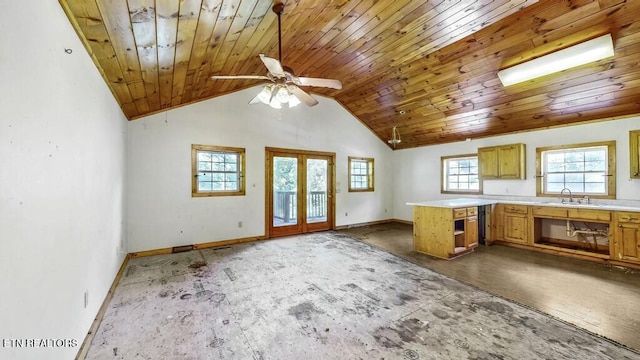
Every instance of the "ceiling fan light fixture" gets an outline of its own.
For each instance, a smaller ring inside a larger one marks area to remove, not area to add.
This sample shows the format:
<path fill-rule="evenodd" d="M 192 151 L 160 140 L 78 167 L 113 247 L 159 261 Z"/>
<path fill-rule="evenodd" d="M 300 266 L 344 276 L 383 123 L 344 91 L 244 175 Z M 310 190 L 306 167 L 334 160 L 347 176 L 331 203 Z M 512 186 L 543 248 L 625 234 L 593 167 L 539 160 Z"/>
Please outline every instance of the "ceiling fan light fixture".
<path fill-rule="evenodd" d="M 281 103 L 274 99 L 269 104 L 269 106 L 275 109 L 281 109 Z"/>
<path fill-rule="evenodd" d="M 275 95 L 276 100 L 280 102 L 281 104 L 288 103 L 290 98 L 290 94 L 288 89 L 284 86 L 280 85 L 281 86 L 278 86 L 277 92 Z"/>
<path fill-rule="evenodd" d="M 289 98 L 289 108 L 292 108 L 300 104 L 301 102 L 295 95 L 291 94 Z"/>
<path fill-rule="evenodd" d="M 258 99 L 263 103 L 267 105 L 269 105 L 271 101 L 272 97 L 273 85 L 269 84 L 267 84 L 258 95 Z"/>
<path fill-rule="evenodd" d="M 303 77 L 295 76 L 292 69 L 282 65 L 282 44 L 281 17 L 284 7 L 284 3 L 278 1 L 272 8 L 273 12 L 278 16 L 278 59 L 268 57 L 263 54 L 259 54 L 260 59 L 268 71 L 267 75 L 215 75 L 210 77 L 214 79 L 226 80 L 233 79 L 264 80 L 269 80 L 273 84 L 266 85 L 248 104 L 263 103 L 279 110 L 286 103 L 290 109 L 302 103 L 308 106 L 315 106 L 319 102 L 298 86 L 311 86 L 338 89 L 342 89 L 342 84 L 339 80 L 331 79 Z"/>
<path fill-rule="evenodd" d="M 606 58 L 614 56 L 613 40 L 610 33 L 569 47 L 534 59 L 499 71 L 497 74 L 500 80 L 505 87 L 582 65 Z"/>

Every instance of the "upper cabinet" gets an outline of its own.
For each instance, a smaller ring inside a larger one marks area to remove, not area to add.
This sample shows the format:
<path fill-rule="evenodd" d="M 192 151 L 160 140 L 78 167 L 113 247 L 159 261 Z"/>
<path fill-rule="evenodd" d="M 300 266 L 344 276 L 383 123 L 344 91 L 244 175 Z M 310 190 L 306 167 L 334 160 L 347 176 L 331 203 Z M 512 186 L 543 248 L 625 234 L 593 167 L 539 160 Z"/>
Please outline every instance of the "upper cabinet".
<path fill-rule="evenodd" d="M 478 148 L 478 158 L 482 179 L 525 179 L 525 144 L 524 143 L 513 144 L 489 147 Z"/>
<path fill-rule="evenodd" d="M 630 148 L 630 177 L 633 178 L 640 179 L 640 130 L 630 131 L 630 142 L 629 140 Z"/>

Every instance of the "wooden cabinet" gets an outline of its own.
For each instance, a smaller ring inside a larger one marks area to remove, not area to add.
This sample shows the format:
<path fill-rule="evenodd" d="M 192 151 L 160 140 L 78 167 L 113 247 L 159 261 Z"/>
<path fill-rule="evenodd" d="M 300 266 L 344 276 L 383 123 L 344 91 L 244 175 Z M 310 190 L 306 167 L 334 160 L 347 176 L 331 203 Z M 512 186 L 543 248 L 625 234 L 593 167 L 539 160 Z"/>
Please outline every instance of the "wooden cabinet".
<path fill-rule="evenodd" d="M 414 249 L 415 251 L 446 259 L 450 259 L 469 252 L 478 245 L 478 234 L 477 207 L 457 208 L 453 209 L 447 208 L 424 206 L 414 206 Z"/>
<path fill-rule="evenodd" d="M 630 153 L 630 178 L 640 179 L 640 130 L 633 130 L 635 131 L 630 131 L 629 135 L 630 135 L 629 139 Z"/>
<path fill-rule="evenodd" d="M 499 203 L 493 206 L 491 217 L 492 215 L 492 222 L 491 220 L 492 228 L 492 232 L 491 230 L 492 235 L 491 242 L 498 240 L 504 240 L 504 204 Z"/>
<path fill-rule="evenodd" d="M 478 157 L 481 175 L 482 179 L 525 179 L 525 144 L 520 143 L 490 147 L 478 148 Z"/>
<path fill-rule="evenodd" d="M 492 215 L 492 240 L 506 245 L 525 246 L 533 250 L 548 252 L 555 254 L 626 266 L 638 267 L 640 263 L 640 212 L 632 211 L 615 211 L 590 207 L 570 206 L 529 205 L 519 204 L 499 203 L 493 206 Z M 576 241 L 579 235 L 569 235 L 566 230 L 571 226 L 572 231 L 577 230 L 585 236 L 580 240 Z"/>
<path fill-rule="evenodd" d="M 616 219 L 617 222 L 616 233 L 615 259 L 622 260 L 640 262 L 640 213 L 624 212 L 616 212 Z"/>
<path fill-rule="evenodd" d="M 465 248 L 468 249 L 478 246 L 478 225 L 477 216 L 468 216 L 465 220 Z"/>
<path fill-rule="evenodd" d="M 494 179 L 499 178 L 498 163 L 498 154 L 497 147 L 486 147 L 484 148 L 478 148 L 478 159 L 480 170 L 480 175 L 482 179 Z"/>
<path fill-rule="evenodd" d="M 527 230 L 529 226 L 528 215 L 528 207 L 524 205 L 516 205 L 506 204 L 504 207 L 503 223 L 504 233 L 503 239 L 506 241 L 523 244 L 527 244 L 528 242 Z"/>

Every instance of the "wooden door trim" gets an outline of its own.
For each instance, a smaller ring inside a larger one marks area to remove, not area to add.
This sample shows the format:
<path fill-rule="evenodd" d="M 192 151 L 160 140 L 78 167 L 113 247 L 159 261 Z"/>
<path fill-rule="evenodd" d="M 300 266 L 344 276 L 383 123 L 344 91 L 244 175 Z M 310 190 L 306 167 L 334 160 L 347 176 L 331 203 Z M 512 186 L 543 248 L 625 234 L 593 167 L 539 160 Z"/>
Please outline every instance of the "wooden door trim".
<path fill-rule="evenodd" d="M 303 155 L 311 157 L 315 156 L 322 157 L 326 157 L 330 158 L 328 166 L 330 169 L 330 179 L 328 179 L 328 204 L 329 208 L 327 214 L 330 229 L 335 230 L 335 204 L 336 160 L 336 153 L 319 151 L 271 147 L 265 147 L 265 239 L 271 238 L 272 205 L 273 201 L 273 193 L 271 189 L 273 185 L 272 180 L 272 167 L 271 159 L 274 154 L 293 155 Z M 306 189 L 306 177 L 303 185 Z M 299 177 L 301 168 L 299 165 Z M 306 199 L 303 204 L 306 205 Z M 300 206 L 299 211 L 303 208 Z M 310 230 L 310 232 L 315 230 Z"/>

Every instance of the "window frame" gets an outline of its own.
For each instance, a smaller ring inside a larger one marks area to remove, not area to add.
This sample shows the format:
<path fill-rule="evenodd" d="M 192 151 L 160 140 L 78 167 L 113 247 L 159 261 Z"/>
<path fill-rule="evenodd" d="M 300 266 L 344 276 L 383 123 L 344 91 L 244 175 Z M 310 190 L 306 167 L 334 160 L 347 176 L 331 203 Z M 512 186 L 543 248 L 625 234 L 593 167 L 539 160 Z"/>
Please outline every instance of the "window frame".
<path fill-rule="evenodd" d="M 616 199 L 616 141 L 604 141 L 598 142 L 574 144 L 557 146 L 542 147 L 536 148 L 536 196 L 541 197 L 560 197 L 560 193 L 550 193 L 544 192 L 545 177 L 546 175 L 543 168 L 543 153 L 548 151 L 563 150 L 575 150 L 585 148 L 598 147 L 607 146 L 607 164 L 605 177 L 607 177 L 606 186 L 607 190 L 607 194 L 597 194 L 581 192 L 575 193 L 571 192 L 573 197 L 587 196 L 591 198 L 608 199 Z"/>
<path fill-rule="evenodd" d="M 246 186 L 245 185 L 246 172 L 245 161 L 245 148 L 206 145 L 192 144 L 191 150 L 192 158 L 192 192 L 192 197 L 234 196 L 240 196 L 245 195 Z M 238 177 L 238 190 L 198 190 L 198 178 L 199 174 L 198 165 L 198 152 L 223 153 L 231 153 L 239 156 L 238 167 L 236 172 Z"/>
<path fill-rule="evenodd" d="M 479 195 L 483 194 L 483 183 L 482 179 L 480 175 L 480 166 L 477 152 L 472 154 L 467 154 L 444 156 L 441 157 L 441 194 L 460 194 Z M 475 158 L 478 163 L 478 170 L 476 174 L 478 178 L 478 182 L 479 186 L 478 190 L 452 190 L 448 189 L 447 173 L 447 169 L 446 165 L 448 161 L 456 159 L 464 160 L 462 159 Z"/>
<path fill-rule="evenodd" d="M 348 156 L 348 192 L 370 192 L 374 191 L 374 158 L 360 157 L 356 157 Z M 359 174 L 352 174 L 352 165 L 353 161 L 362 162 L 366 162 L 367 168 L 367 172 L 366 176 L 367 182 L 367 186 L 363 188 L 352 188 L 352 176 L 362 176 Z"/>

